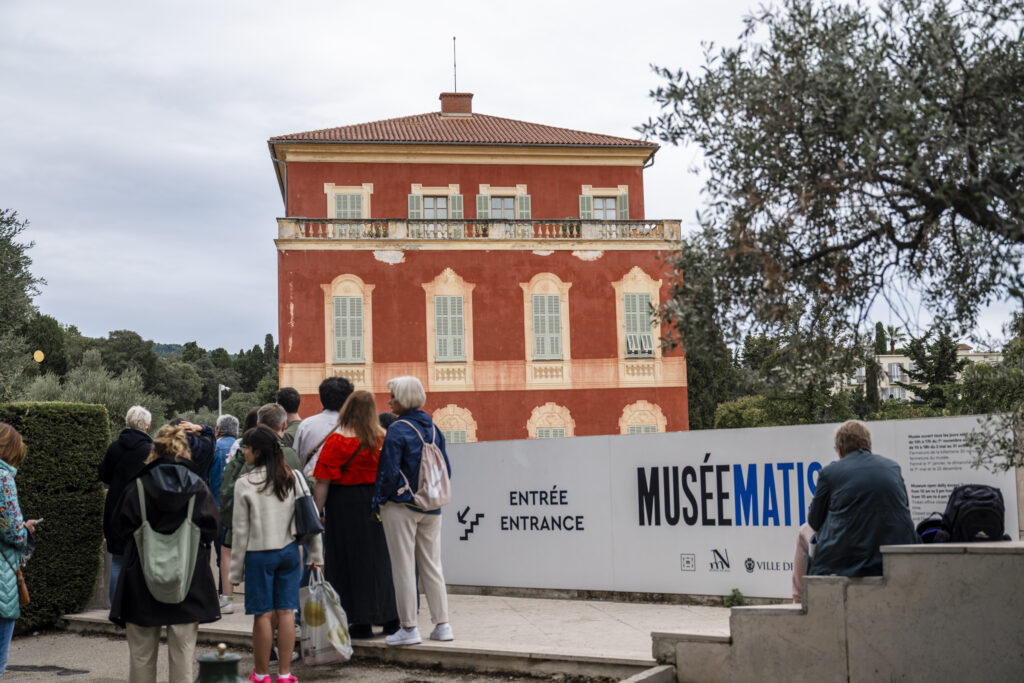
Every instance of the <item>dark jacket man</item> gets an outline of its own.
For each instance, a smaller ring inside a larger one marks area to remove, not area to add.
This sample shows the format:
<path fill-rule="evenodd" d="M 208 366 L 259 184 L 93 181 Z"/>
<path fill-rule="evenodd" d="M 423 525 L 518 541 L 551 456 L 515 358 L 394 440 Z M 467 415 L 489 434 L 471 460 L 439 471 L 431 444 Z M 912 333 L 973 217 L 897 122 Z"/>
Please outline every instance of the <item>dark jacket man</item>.
<path fill-rule="evenodd" d="M 851 421 L 841 425 L 836 434 L 836 445 L 841 459 L 825 467 L 820 473 L 809 513 L 808 523 L 816 532 L 816 546 L 808 575 L 882 576 L 882 557 L 879 546 L 916 543 L 917 539 L 908 504 L 908 499 L 900 467 L 895 461 L 870 452 L 870 436 L 862 423 Z M 852 441 L 839 433 L 849 424 L 860 426 Z"/>
<path fill-rule="evenodd" d="M 122 555 L 124 551 L 124 541 L 117 532 L 115 521 L 115 512 L 127 484 L 135 479 L 144 467 L 152 447 L 152 439 L 146 432 L 126 427 L 114 442 L 110 444 L 98 469 L 100 480 L 109 487 L 105 502 L 103 527 L 108 551 L 113 555 Z"/>

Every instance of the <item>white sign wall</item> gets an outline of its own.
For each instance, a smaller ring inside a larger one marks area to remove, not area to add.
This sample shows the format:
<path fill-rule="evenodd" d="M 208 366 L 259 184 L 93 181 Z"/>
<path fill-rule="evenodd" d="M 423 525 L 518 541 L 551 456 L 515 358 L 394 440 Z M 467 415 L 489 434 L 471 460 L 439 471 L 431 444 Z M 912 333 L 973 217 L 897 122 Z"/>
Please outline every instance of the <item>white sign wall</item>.
<path fill-rule="evenodd" d="M 724 595 L 736 587 L 747 596 L 788 598 L 797 530 L 805 518 L 819 470 L 836 458 L 832 445 L 835 425 L 802 426 L 496 442 L 450 445 L 453 499 L 443 512 L 443 564 L 447 583 L 466 585 Z M 1006 504 L 1007 532 L 1017 541 L 1017 497 L 1014 471 L 997 474 L 970 468 L 971 455 L 963 446 L 963 435 L 976 426 L 976 417 L 870 422 L 874 452 L 895 459 L 902 467 L 915 524 L 932 512 L 942 512 L 950 490 L 960 483 L 983 483 L 1001 488 Z"/>

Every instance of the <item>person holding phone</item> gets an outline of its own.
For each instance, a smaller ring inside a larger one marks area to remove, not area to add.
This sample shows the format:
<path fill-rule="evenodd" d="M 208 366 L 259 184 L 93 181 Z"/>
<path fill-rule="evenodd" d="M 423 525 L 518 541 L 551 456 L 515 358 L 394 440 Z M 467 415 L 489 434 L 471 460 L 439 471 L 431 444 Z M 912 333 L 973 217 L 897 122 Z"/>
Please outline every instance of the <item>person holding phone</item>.
<path fill-rule="evenodd" d="M 3 560 L 0 564 L 0 650 L 0 677 L 5 673 L 10 645 L 16 620 L 20 617 L 20 605 L 17 572 L 30 556 L 34 548 L 34 534 L 36 527 L 42 520 L 23 520 L 14 478 L 26 455 L 26 448 L 20 435 L 10 424 L 0 422 L 0 554 Z"/>

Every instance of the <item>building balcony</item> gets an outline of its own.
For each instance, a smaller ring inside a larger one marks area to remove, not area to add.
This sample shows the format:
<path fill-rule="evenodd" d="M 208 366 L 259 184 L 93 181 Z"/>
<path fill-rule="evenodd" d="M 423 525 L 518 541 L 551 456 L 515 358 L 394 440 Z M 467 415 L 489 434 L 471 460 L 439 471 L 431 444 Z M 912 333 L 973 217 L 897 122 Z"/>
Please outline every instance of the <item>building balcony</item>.
<path fill-rule="evenodd" d="M 455 220 L 278 218 L 279 240 L 321 240 L 347 242 L 387 241 L 448 242 L 500 241 L 522 242 L 553 241 L 659 243 L 678 241 L 680 237 L 680 220 L 637 220 L 585 221 L 577 219 L 547 220 L 543 219 L 503 220 L 488 220 L 466 219 Z"/>

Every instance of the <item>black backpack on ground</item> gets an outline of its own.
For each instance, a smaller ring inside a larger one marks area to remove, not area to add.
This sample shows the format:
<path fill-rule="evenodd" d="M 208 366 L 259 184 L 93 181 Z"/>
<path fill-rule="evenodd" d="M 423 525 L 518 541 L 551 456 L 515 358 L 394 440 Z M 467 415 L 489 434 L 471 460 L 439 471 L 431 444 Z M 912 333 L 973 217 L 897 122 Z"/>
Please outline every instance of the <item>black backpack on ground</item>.
<path fill-rule="evenodd" d="M 950 495 L 945 512 L 942 517 L 942 528 L 934 533 L 934 542 L 980 542 L 1009 540 L 1009 536 L 1004 533 L 1005 506 L 1001 491 L 997 488 L 985 485 L 963 485 L 955 488 Z"/>

